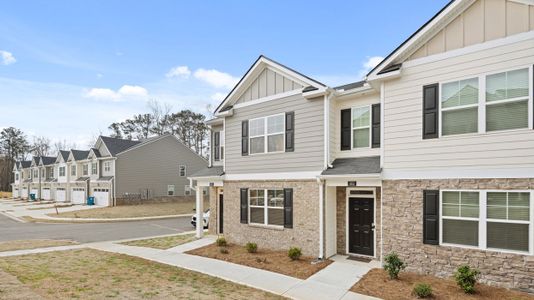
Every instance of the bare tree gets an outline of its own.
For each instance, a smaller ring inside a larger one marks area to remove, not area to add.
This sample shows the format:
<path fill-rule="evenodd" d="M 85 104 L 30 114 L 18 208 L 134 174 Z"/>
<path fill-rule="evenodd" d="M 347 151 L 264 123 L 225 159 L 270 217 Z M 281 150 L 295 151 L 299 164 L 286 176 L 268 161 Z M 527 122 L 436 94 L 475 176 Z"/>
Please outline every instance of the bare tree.
<path fill-rule="evenodd" d="M 53 153 L 54 155 L 58 155 L 60 150 L 63 150 L 76 149 L 77 147 L 76 143 L 72 143 L 66 142 L 68 141 L 64 139 L 63 141 L 59 140 L 55 141 L 53 145 Z"/>
<path fill-rule="evenodd" d="M 31 149 L 32 155 L 37 156 L 47 156 L 52 153 L 51 152 L 52 148 L 51 144 L 51 140 L 49 138 L 42 136 L 34 136 L 33 138 L 33 142 L 31 146 Z"/>
<path fill-rule="evenodd" d="M 151 133 L 158 135 L 162 135 L 169 132 L 169 116 L 172 110 L 172 106 L 170 104 L 166 103 L 162 105 L 161 103 L 154 99 L 152 99 L 147 104 L 150 110 L 153 117 L 153 121 L 154 123 L 151 129 Z"/>

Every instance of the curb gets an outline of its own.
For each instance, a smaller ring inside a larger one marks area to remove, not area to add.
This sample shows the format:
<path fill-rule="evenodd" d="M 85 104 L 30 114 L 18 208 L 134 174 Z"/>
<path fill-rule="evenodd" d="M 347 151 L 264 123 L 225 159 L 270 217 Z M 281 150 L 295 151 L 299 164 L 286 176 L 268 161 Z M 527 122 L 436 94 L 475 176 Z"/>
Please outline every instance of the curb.
<path fill-rule="evenodd" d="M 107 219 L 103 218 L 57 218 L 53 217 L 43 218 L 39 218 L 31 216 L 35 221 L 35 223 L 39 223 L 39 221 L 43 221 L 43 223 L 49 221 L 59 221 L 58 223 L 62 222 L 83 223 L 91 223 L 98 222 L 102 223 L 111 222 L 121 222 L 134 221 L 153 220 L 166 219 L 184 217 L 191 217 L 195 214 L 182 214 L 180 215 L 154 216 L 148 217 L 143 217 L 121 218 L 111 218 Z"/>
<path fill-rule="evenodd" d="M 5 212 L 0 211 L 0 214 L 12 220 L 22 223 L 29 223 L 26 220 L 22 219 Z"/>

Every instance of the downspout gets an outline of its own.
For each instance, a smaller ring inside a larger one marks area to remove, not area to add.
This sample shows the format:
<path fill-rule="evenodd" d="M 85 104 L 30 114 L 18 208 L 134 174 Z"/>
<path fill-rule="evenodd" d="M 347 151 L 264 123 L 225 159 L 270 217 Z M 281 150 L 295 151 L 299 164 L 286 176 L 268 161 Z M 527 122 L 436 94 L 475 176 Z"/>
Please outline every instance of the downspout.
<path fill-rule="evenodd" d="M 324 183 L 318 176 L 317 181 L 319 185 L 319 239 L 319 255 L 318 259 L 320 260 L 324 259 Z"/>
<path fill-rule="evenodd" d="M 381 131 L 380 137 L 381 141 L 380 142 L 380 167 L 383 171 L 384 157 L 384 150 L 385 146 L 384 143 L 384 127 L 385 121 L 384 117 L 385 113 L 385 83 L 381 81 L 380 94 L 380 115 L 381 115 L 380 119 L 381 123 L 380 124 L 380 133 Z M 382 189 L 383 184 L 381 184 L 380 201 L 380 261 L 382 266 L 384 262 L 383 247 L 384 243 L 383 234 L 384 229 L 383 228 L 383 201 L 382 203 L 383 195 L 383 187 Z"/>
<path fill-rule="evenodd" d="M 330 125 L 329 120 L 330 122 L 330 103 L 332 95 L 332 93 L 329 93 L 324 95 L 324 118 L 323 116 L 324 124 L 324 164 L 323 169 L 325 170 L 332 166 L 330 164 Z"/>

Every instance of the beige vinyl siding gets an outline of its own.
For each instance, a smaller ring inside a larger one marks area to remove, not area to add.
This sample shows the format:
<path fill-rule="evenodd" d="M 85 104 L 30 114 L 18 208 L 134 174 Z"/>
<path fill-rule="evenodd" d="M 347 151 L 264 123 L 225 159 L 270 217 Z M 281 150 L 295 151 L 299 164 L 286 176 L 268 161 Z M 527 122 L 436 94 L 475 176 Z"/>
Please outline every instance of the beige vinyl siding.
<path fill-rule="evenodd" d="M 226 174 L 262 173 L 285 172 L 318 171 L 323 170 L 324 160 L 324 112 L 324 104 L 323 97 L 311 100 L 304 99 L 300 94 L 240 108 L 234 110 L 234 115 L 225 119 Z M 241 156 L 241 127 L 242 121 L 291 111 L 295 111 L 295 152 L 261 154 Z"/>
<path fill-rule="evenodd" d="M 208 163 L 203 159 L 190 150 L 172 136 L 167 136 L 156 141 L 119 154 L 115 162 L 116 172 L 116 197 L 120 199 L 124 193 L 139 193 L 143 190 L 149 189 L 153 196 L 167 196 L 167 185 L 175 185 L 175 195 L 180 196 L 184 196 L 184 187 L 189 184 L 188 176 L 201 169 L 207 167 Z M 179 177 L 179 165 L 187 165 L 187 176 L 183 177 Z"/>
<path fill-rule="evenodd" d="M 422 140 L 422 89 L 424 85 L 450 81 L 509 70 L 528 67 L 534 65 L 534 40 L 529 40 L 419 65 L 404 67 L 402 77 L 385 83 L 385 146 L 384 171 L 404 171 L 432 169 L 445 170 L 474 168 L 478 169 L 517 168 L 534 168 L 534 130 L 528 128 L 509 131 L 498 131 L 481 134 L 477 133 L 455 136 L 448 136 L 435 139 Z"/>
<path fill-rule="evenodd" d="M 376 92 L 371 92 L 363 95 L 355 95 L 342 97 L 336 102 L 335 109 L 331 123 L 331 125 L 333 120 L 333 133 L 330 139 L 334 142 L 334 146 L 330 149 L 333 159 L 337 158 L 358 157 L 363 157 L 380 155 L 380 148 L 365 148 L 342 151 L 340 150 L 341 126 L 340 114 L 342 110 L 356 107 L 367 106 L 380 103 L 380 95 Z M 372 111 L 370 111 L 371 115 Z"/>
<path fill-rule="evenodd" d="M 502 38 L 531 30 L 534 30 L 534 6 L 512 1 L 494 0 L 478 0 L 459 16 L 449 23 L 425 44 L 412 54 L 409 60 L 415 59 L 489 41 Z"/>
<path fill-rule="evenodd" d="M 243 93 L 239 98 L 236 103 L 242 103 L 253 100 L 270 96 L 303 88 L 302 85 L 266 67 Z"/>
<path fill-rule="evenodd" d="M 214 140 L 212 139 L 210 143 L 210 148 L 211 154 L 210 158 L 212 159 L 212 165 L 215 166 L 221 166 L 223 165 L 223 161 L 222 160 L 216 161 L 214 159 Z M 211 127 L 211 131 L 214 133 L 216 132 L 220 132 L 224 129 L 223 125 L 215 125 Z M 213 138 L 213 135 L 212 136 Z"/>
<path fill-rule="evenodd" d="M 111 156 L 103 142 L 102 142 L 97 149 L 98 149 L 102 157 L 104 157 Z"/>

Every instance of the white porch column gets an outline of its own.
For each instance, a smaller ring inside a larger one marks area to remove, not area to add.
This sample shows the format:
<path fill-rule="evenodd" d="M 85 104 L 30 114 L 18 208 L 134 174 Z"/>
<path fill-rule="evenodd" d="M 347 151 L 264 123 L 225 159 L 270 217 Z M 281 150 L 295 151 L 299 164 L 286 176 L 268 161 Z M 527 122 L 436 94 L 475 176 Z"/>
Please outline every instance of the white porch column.
<path fill-rule="evenodd" d="M 318 179 L 319 187 L 319 235 L 320 233 L 319 242 L 319 259 L 323 259 L 324 257 L 324 185 L 322 181 Z"/>
<path fill-rule="evenodd" d="M 202 238 L 203 236 L 203 229 L 204 231 L 203 224 L 203 210 L 202 187 L 198 185 L 196 187 L 196 237 L 198 238 Z"/>

